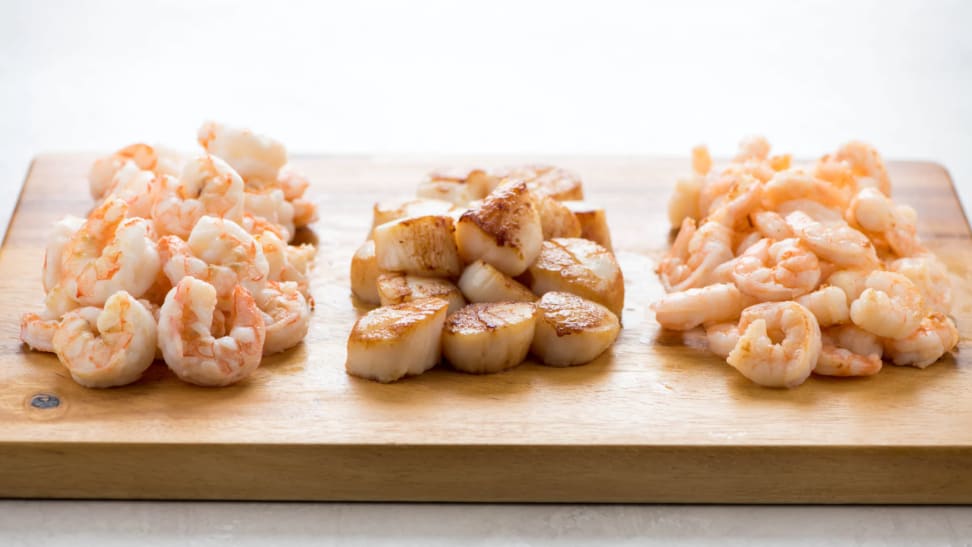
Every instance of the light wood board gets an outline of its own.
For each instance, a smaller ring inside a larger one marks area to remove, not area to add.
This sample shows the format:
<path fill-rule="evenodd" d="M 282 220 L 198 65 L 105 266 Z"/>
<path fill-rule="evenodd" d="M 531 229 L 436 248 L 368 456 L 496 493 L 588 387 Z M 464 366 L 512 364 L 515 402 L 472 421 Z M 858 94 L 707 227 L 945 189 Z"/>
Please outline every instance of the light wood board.
<path fill-rule="evenodd" d="M 896 197 L 919 210 L 922 236 L 949 266 L 955 287 L 954 313 L 962 336 L 958 352 L 926 370 L 888 366 L 874 378 L 846 380 L 813 377 L 795 391 L 773 390 L 752 385 L 722 361 L 704 352 L 699 336 L 658 331 L 647 305 L 662 293 L 652 269 L 669 243 L 665 204 L 674 178 L 689 168 L 686 160 L 625 157 L 495 158 L 305 157 L 294 161 L 310 175 L 322 218 L 308 235 L 321 245 L 312 286 L 317 305 L 305 344 L 266 361 L 250 379 L 230 388 L 208 389 L 182 384 L 159 362 L 136 385 L 95 391 L 75 385 L 53 355 L 29 352 L 18 341 L 19 314 L 40 308 L 42 252 L 49 225 L 63 214 L 85 214 L 92 205 L 84 182 L 91 155 L 48 155 L 35 160 L 0 255 L 0 497 L 341 500 L 679 502 L 972 503 L 972 301 L 967 280 L 972 257 L 970 230 L 944 169 L 928 163 L 898 162 L 890 166 Z M 623 332 L 613 351 L 587 366 L 557 370 L 528 363 L 502 375 L 473 376 L 439 368 L 419 377 L 384 386 L 344 374 L 345 338 L 358 313 L 348 292 L 348 259 L 369 228 L 371 204 L 378 198 L 409 194 L 428 168 L 454 164 L 500 165 L 525 159 L 553 161 L 582 174 L 588 199 L 606 206 L 627 289 Z M 56 395 L 61 405 L 44 409 L 30 404 L 37 394 Z"/>

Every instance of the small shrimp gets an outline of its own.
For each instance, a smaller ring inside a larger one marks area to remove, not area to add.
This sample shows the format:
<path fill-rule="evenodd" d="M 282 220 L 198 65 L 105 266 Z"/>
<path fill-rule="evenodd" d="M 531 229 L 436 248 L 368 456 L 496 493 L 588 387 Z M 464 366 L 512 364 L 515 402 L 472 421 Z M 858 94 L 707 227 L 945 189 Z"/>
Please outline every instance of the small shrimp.
<path fill-rule="evenodd" d="M 698 219 L 703 218 L 716 209 L 737 179 L 737 175 L 726 173 L 716 174 L 715 172 L 711 172 L 704 178 L 698 191 L 698 205 L 696 210 Z"/>
<path fill-rule="evenodd" d="M 692 148 L 691 155 L 691 163 L 693 172 L 697 175 L 704 176 L 710 172 L 712 168 L 712 159 L 708 149 L 705 145 L 699 145 Z"/>
<path fill-rule="evenodd" d="M 52 337 L 53 349 L 75 381 L 86 387 L 101 388 L 125 385 L 136 381 L 155 359 L 157 335 L 157 324 L 150 311 L 125 291 L 118 291 L 107 299 L 103 308 L 87 307 L 70 312 L 61 319 Z"/>
<path fill-rule="evenodd" d="M 293 221 L 295 228 L 306 226 L 318 220 L 319 216 L 317 206 L 314 202 L 304 198 L 298 198 L 289 202 L 293 209 Z"/>
<path fill-rule="evenodd" d="M 217 338 L 211 333 L 217 302 L 216 288 L 204 281 L 187 276 L 181 280 L 166 297 L 161 309 L 158 328 L 158 342 L 167 366 L 183 381 L 204 386 L 224 386 L 232 384 L 250 375 L 260 365 L 266 333 L 263 316 L 250 293 L 240 285 L 233 289 L 231 310 L 225 321 L 228 334 Z"/>
<path fill-rule="evenodd" d="M 180 154 L 160 146 L 153 147 L 142 143 L 137 143 L 125 147 L 108 156 L 95 161 L 88 176 L 89 186 L 92 197 L 96 200 L 104 198 L 112 186 L 113 180 L 119 170 L 131 161 L 137 169 L 148 171 L 162 175 L 177 175 L 180 171 L 183 160 Z"/>
<path fill-rule="evenodd" d="M 659 264 L 657 272 L 667 292 L 679 291 L 707 285 L 711 280 L 712 274 L 719 265 L 733 258 L 732 245 L 733 231 L 717 222 L 707 222 L 697 229 L 694 221 L 686 217 L 668 255 Z"/>
<path fill-rule="evenodd" d="M 860 227 L 872 240 L 877 241 L 886 246 L 898 256 L 906 257 L 916 255 L 926 251 L 917 236 L 916 217 L 914 210 L 906 206 L 897 206 L 885 195 L 875 188 L 862 188 L 850 203 L 847 212 L 848 221 Z"/>
<path fill-rule="evenodd" d="M 268 355 L 290 349 L 302 341 L 308 332 L 310 319 L 310 306 L 295 282 L 282 282 L 270 281 L 256 296 L 257 305 L 263 315 L 266 332 L 266 336 L 263 348 L 263 355 Z"/>
<path fill-rule="evenodd" d="M 726 359 L 738 342 L 740 335 L 739 329 L 737 324 L 733 322 L 726 322 L 705 326 L 707 345 L 710 352 L 724 359 Z"/>
<path fill-rule="evenodd" d="M 865 282 L 865 288 L 858 298 L 852 301 L 850 308 L 850 317 L 854 324 L 878 336 L 885 338 L 901 339 L 910 335 L 918 328 L 922 318 L 924 308 L 920 292 L 910 279 L 900 274 L 878 270 L 869 274 Z"/>
<path fill-rule="evenodd" d="M 293 204 L 285 200 L 281 189 L 271 189 L 262 193 L 246 192 L 244 198 L 245 212 L 271 224 L 279 227 L 285 241 L 290 241 L 295 233 L 295 222 L 294 218 L 295 212 Z"/>
<path fill-rule="evenodd" d="M 727 358 L 728 363 L 749 379 L 763 386 L 792 388 L 802 384 L 815 368 L 822 346 L 820 328 L 812 313 L 804 307 L 794 302 L 768 302 L 749 307 L 742 311 L 738 327 L 741 335 L 737 343 Z"/>
<path fill-rule="evenodd" d="M 933 312 L 923 317 L 918 328 L 908 336 L 900 339 L 884 339 L 884 346 L 885 353 L 895 365 L 908 365 L 923 369 L 932 364 L 956 346 L 959 340 L 959 335 L 955 324 L 949 317 L 937 312 Z"/>
<path fill-rule="evenodd" d="M 842 209 L 847 203 L 849 196 L 832 185 L 799 169 L 789 169 L 784 171 L 776 172 L 771 180 L 765 184 L 762 196 L 762 204 L 764 208 L 772 210 L 784 202 L 796 199 L 810 199 L 829 207 Z"/>
<path fill-rule="evenodd" d="M 710 213 L 706 220 L 720 223 L 731 229 L 739 231 L 749 226 L 748 216 L 755 208 L 759 206 L 762 192 L 763 183 L 750 175 L 742 175 L 736 179 L 716 208 Z"/>
<path fill-rule="evenodd" d="M 242 180 L 232 167 L 220 158 L 209 155 L 202 155 L 194 158 L 188 162 L 182 172 L 177 185 L 168 196 L 161 198 L 152 208 L 152 218 L 160 235 L 175 235 L 185 239 L 201 217 L 207 215 L 221 217 L 238 223 L 242 221 L 244 206 L 244 185 Z"/>
<path fill-rule="evenodd" d="M 248 129 L 234 127 L 208 120 L 198 129 L 197 140 L 207 152 L 223 159 L 235 169 L 247 184 L 247 190 L 258 190 L 268 181 L 277 181 L 280 169 L 287 163 L 287 152 L 283 144 L 270 137 L 252 132 Z"/>
<path fill-rule="evenodd" d="M 797 297 L 795 301 L 810 310 L 814 315 L 821 327 L 844 324 L 850 321 L 849 312 L 849 301 L 846 292 L 837 286 L 827 285 L 807 294 Z"/>
<path fill-rule="evenodd" d="M 820 375 L 845 377 L 854 376 L 869 376 L 879 373 L 882 367 L 882 347 L 877 337 L 851 324 L 822 330 L 822 349 L 813 372 Z"/>
<path fill-rule="evenodd" d="M 923 302 L 929 310 L 948 315 L 951 309 L 951 284 L 946 266 L 932 253 L 927 253 L 916 256 L 903 258 L 892 261 L 889 265 L 889 270 L 899 273 L 910 279 L 916 286 L 921 294 Z"/>
<path fill-rule="evenodd" d="M 873 186 L 886 195 L 891 196 L 891 183 L 884 162 L 875 148 L 865 143 L 858 141 L 852 141 L 841 146 L 833 156 L 833 160 L 846 162 L 857 181 L 858 186 Z"/>
<path fill-rule="evenodd" d="M 277 185 L 283 191 L 285 199 L 289 201 L 293 201 L 303 196 L 310 183 L 308 178 L 289 164 L 287 164 L 280 169 L 277 176 Z"/>
<path fill-rule="evenodd" d="M 150 218 L 156 201 L 175 185 L 175 178 L 168 175 L 158 175 L 152 171 L 140 169 L 132 160 L 122 166 L 115 174 L 105 195 L 116 197 L 125 201 L 128 206 L 128 216 Z"/>
<path fill-rule="evenodd" d="M 750 135 L 742 139 L 739 144 L 739 150 L 734 160 L 736 162 L 742 162 L 748 160 L 766 160 L 769 155 L 770 149 L 770 145 L 765 137 L 757 135 Z"/>
<path fill-rule="evenodd" d="M 125 218 L 127 206 L 123 201 L 110 197 L 94 210 L 82 226 L 71 236 L 62 253 L 59 287 L 66 295 L 81 305 L 92 306 L 102 306 L 110 295 L 123 289 L 136 298 L 140 297 L 150 288 L 156 277 L 160 267 L 154 232 L 149 222 L 141 218 Z"/>
<path fill-rule="evenodd" d="M 259 244 L 268 263 L 268 281 L 291 281 L 296 283 L 302 294 L 306 297 L 308 293 L 308 283 L 307 274 L 309 263 L 315 251 L 313 245 L 305 244 L 298 246 L 291 246 L 284 243 L 274 232 L 266 231 L 254 237 Z"/>
<path fill-rule="evenodd" d="M 61 277 L 61 263 L 64 250 L 73 236 L 85 223 L 85 219 L 68 215 L 55 223 L 48 237 L 42 269 L 42 282 L 45 292 L 52 290 L 58 283 Z"/>
<path fill-rule="evenodd" d="M 866 281 L 870 271 L 862 269 L 845 269 L 841 270 L 837 270 L 827 277 L 825 283 L 839 288 L 846 294 L 848 305 L 859 297 L 866 288 Z"/>
<path fill-rule="evenodd" d="M 789 238 L 774 243 L 769 239 L 763 239 L 738 258 L 732 270 L 732 278 L 738 288 L 743 292 L 762 301 L 777 301 L 791 299 L 807 293 L 815 289 L 820 279 L 820 271 L 817 257 L 811 252 L 797 238 Z"/>
<path fill-rule="evenodd" d="M 849 226 L 843 221 L 824 223 L 815 220 L 802 211 L 794 211 L 784 217 L 798 238 L 799 238 L 820 258 L 840 266 L 845 266 L 873 268 L 879 264 L 875 248 L 867 236 Z"/>
<path fill-rule="evenodd" d="M 774 211 L 761 211 L 752 212 L 749 217 L 752 224 L 762 236 L 776 241 L 780 241 L 794 236 L 793 232 L 782 216 L 778 213 Z"/>
<path fill-rule="evenodd" d="M 667 294 L 652 305 L 658 323 L 664 328 L 674 330 L 689 330 L 705 323 L 717 323 L 734 320 L 752 300 L 741 292 L 735 285 L 725 283 L 705 286 Z"/>

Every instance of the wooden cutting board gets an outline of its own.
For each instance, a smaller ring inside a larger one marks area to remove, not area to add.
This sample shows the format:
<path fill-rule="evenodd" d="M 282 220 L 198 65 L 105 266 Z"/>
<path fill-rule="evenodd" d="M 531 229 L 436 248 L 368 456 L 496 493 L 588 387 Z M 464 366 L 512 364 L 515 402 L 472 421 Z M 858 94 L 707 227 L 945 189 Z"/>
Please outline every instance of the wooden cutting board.
<path fill-rule="evenodd" d="M 346 376 L 343 368 L 346 335 L 358 314 L 348 292 L 348 259 L 369 228 L 371 203 L 382 197 L 410 194 L 422 174 L 432 167 L 470 162 L 498 166 L 524 158 L 306 157 L 294 161 L 311 176 L 322 219 L 305 237 L 320 243 L 312 289 L 317 305 L 307 342 L 285 354 L 269 358 L 250 379 L 230 388 L 208 389 L 182 384 L 159 362 L 135 386 L 95 391 L 75 385 L 53 355 L 29 352 L 17 341 L 20 314 L 40 307 L 42 251 L 50 224 L 65 213 L 85 214 L 92 204 L 84 181 L 91 156 L 51 155 L 35 160 L 0 255 L 0 497 L 466 501 L 655 502 L 972 503 L 972 301 L 968 279 L 972 256 L 969 226 L 944 168 L 925 163 L 899 162 L 890 166 L 897 199 L 918 209 L 924 239 L 949 266 L 955 288 L 954 311 L 962 337 L 958 352 L 926 370 L 888 366 L 876 377 L 847 380 L 814 377 L 792 391 L 759 388 L 704 350 L 699 335 L 660 332 L 647 305 L 662 293 L 652 270 L 669 243 L 665 204 L 675 176 L 688 170 L 688 161 L 624 157 L 544 158 L 580 172 L 590 200 L 606 205 L 627 288 L 623 333 L 611 353 L 586 366 L 560 370 L 529 364 L 499 375 L 471 376 L 443 368 L 388 386 Z"/>

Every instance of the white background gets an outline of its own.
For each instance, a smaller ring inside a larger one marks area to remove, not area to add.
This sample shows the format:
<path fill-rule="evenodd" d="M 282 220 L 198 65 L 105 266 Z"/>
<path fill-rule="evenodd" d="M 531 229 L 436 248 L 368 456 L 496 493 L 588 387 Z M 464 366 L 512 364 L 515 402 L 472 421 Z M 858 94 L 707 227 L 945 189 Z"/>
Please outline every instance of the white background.
<path fill-rule="evenodd" d="M 189 147 L 200 121 L 215 118 L 247 125 L 279 137 L 297 153 L 581 153 L 685 155 L 691 145 L 706 141 L 717 155 L 729 155 L 743 133 L 764 133 L 781 150 L 812 158 L 853 137 L 869 140 L 888 157 L 938 160 L 952 172 L 965 205 L 972 199 L 972 32 L 972 4 L 957 2 L 481 2 L 137 2 L 0 0 L 0 222 L 4 227 L 31 157 L 39 152 L 113 149 L 138 139 Z M 852 544 L 971 543 L 972 510 L 964 508 L 796 508 L 710 507 L 113 503 L 0 501 L 0 545 L 101 543 L 226 544 L 240 539 L 346 543 L 583 544 L 606 538 L 641 544 L 647 536 L 661 543 L 820 544 L 826 539 Z"/>

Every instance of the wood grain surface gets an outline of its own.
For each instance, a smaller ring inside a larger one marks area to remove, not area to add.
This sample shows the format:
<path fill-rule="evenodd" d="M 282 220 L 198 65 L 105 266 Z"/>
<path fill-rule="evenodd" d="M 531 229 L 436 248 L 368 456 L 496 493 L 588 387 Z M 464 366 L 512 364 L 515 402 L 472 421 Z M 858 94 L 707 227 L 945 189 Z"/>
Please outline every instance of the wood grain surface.
<path fill-rule="evenodd" d="M 923 239 L 948 264 L 954 285 L 954 312 L 962 338 L 958 351 L 926 370 L 888 366 L 876 377 L 848 380 L 813 377 L 795 391 L 771 390 L 752 385 L 722 361 L 706 353 L 701 335 L 660 332 L 647 305 L 662 292 L 652 270 L 669 243 L 665 203 L 674 177 L 688 169 L 687 160 L 626 157 L 496 158 L 304 157 L 293 162 L 309 174 L 322 219 L 302 237 L 320 244 L 312 288 L 317 305 L 305 344 L 267 360 L 251 378 L 231 388 L 209 389 L 182 384 L 159 362 L 136 384 L 119 389 L 89 390 L 74 383 L 53 355 L 30 352 L 18 342 L 19 314 L 40 308 L 42 250 L 50 224 L 64 214 L 84 214 L 92 205 L 84 182 L 91 156 L 54 154 L 35 160 L 0 255 L 0 497 L 464 501 L 836 503 L 972 503 L 972 301 L 968 279 L 972 249 L 969 227 L 944 169 L 927 163 L 899 162 L 889 165 L 897 199 L 918 209 Z M 370 225 L 370 205 L 379 198 L 409 194 L 428 168 L 457 164 L 500 165 L 525 159 L 554 161 L 581 173 L 589 200 L 606 206 L 616 249 L 626 278 L 625 328 L 613 350 L 587 366 L 561 370 L 528 363 L 502 375 L 472 376 L 442 368 L 388 386 L 350 377 L 343 370 L 346 334 L 361 310 L 355 307 L 348 288 L 348 260 Z M 57 397 L 59 406 L 35 405 L 38 394 Z"/>

